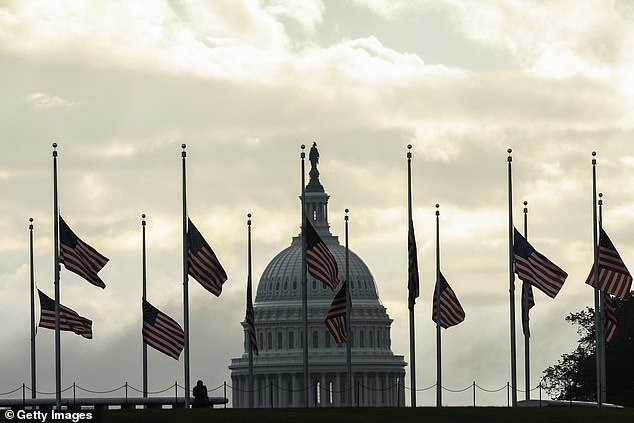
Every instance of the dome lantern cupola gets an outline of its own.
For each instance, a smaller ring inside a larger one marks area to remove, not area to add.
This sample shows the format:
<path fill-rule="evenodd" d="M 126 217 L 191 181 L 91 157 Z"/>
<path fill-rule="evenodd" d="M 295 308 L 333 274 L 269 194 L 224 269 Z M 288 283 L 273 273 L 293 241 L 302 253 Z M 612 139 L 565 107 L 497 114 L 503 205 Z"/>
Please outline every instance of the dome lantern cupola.
<path fill-rule="evenodd" d="M 316 143 L 314 141 L 309 153 L 309 160 L 311 164 L 311 168 L 309 172 L 309 181 L 305 188 L 306 215 L 311 219 L 316 230 L 322 238 L 332 236 L 329 229 L 327 204 L 330 196 L 326 193 L 323 186 L 319 180 L 320 173 L 317 167 L 319 160 L 319 154 Z"/>

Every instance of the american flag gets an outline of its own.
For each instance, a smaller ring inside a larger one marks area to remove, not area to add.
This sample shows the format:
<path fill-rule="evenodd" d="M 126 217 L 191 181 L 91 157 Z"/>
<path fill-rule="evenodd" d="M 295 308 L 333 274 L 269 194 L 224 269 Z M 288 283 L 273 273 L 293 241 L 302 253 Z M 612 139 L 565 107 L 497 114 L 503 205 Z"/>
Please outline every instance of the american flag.
<path fill-rule="evenodd" d="M 92 339 L 92 321 L 81 316 L 71 309 L 60 304 L 60 330 L 65 331 L 71 331 L 78 335 L 88 339 Z M 41 309 L 40 320 L 38 326 L 44 328 L 55 330 L 55 301 L 46 295 L 38 289 Z"/>
<path fill-rule="evenodd" d="M 332 336 L 337 344 L 347 343 L 346 318 L 347 283 L 345 281 L 335 296 L 325 319 L 325 323 Z"/>
<path fill-rule="evenodd" d="M 465 320 L 465 313 L 454 292 L 449 285 L 443 275 L 439 272 L 439 280 L 435 288 L 433 301 L 432 320 L 436 323 L 438 323 L 437 316 L 437 294 L 439 288 L 440 290 L 440 326 L 446 329 L 447 328 L 458 324 Z"/>
<path fill-rule="evenodd" d="M 247 287 L 247 294 L 246 315 L 245 319 L 247 324 L 248 331 L 248 335 L 250 340 L 251 345 L 251 349 L 255 355 L 259 355 L 259 349 L 258 349 L 255 325 L 254 311 L 252 299 L 252 292 L 251 279 L 249 276 Z"/>
<path fill-rule="evenodd" d="M 613 300 L 610 294 L 604 294 L 604 301 L 603 306 L 605 321 L 604 331 L 605 333 L 605 342 L 611 342 L 615 338 L 617 331 L 617 326 L 616 313 L 614 305 Z"/>
<path fill-rule="evenodd" d="M 419 276 L 417 260 L 417 249 L 414 228 L 412 219 L 409 219 L 408 240 L 408 307 L 411 311 L 414 307 L 416 299 L 419 295 Z"/>
<path fill-rule="evenodd" d="M 142 331 L 143 339 L 146 344 L 167 355 L 177 360 L 179 357 L 184 346 L 184 332 L 180 325 L 174 320 L 154 307 L 149 302 L 144 300 L 143 303 L 143 326 Z"/>
<path fill-rule="evenodd" d="M 604 292 L 618 297 L 623 298 L 630 292 L 632 281 L 632 277 L 610 239 L 601 227 L 600 234 L 598 251 L 599 273 L 599 282 L 598 289 Z M 596 288 L 594 278 L 594 264 L 586 281 L 586 283 Z"/>
<path fill-rule="evenodd" d="M 188 274 L 198 281 L 202 286 L 214 295 L 219 296 L 222 290 L 222 284 L 227 280 L 227 276 L 224 270 L 213 251 L 192 222 L 188 218 L 188 231 L 187 235 L 188 243 Z"/>
<path fill-rule="evenodd" d="M 331 252 L 319 236 L 307 217 L 305 222 L 306 244 L 306 256 L 308 273 L 315 279 L 321 282 L 333 290 L 338 286 L 338 269 L 336 261 Z"/>
<path fill-rule="evenodd" d="M 530 337 L 529 320 L 529 312 L 531 308 L 535 305 L 533 292 L 532 285 L 526 283 L 522 283 L 522 302 L 521 306 L 522 316 L 522 327 L 524 335 Z"/>
<path fill-rule="evenodd" d="M 79 239 L 60 216 L 59 218 L 60 252 L 59 260 L 66 268 L 66 269 L 77 274 L 92 284 L 105 289 L 105 284 L 97 274 L 105 265 L 110 260 L 98 252 L 92 247 Z"/>
<path fill-rule="evenodd" d="M 553 263 L 540 253 L 534 249 L 522 235 L 514 228 L 514 243 L 515 271 L 521 280 L 534 286 L 553 299 L 562 287 L 567 277 L 567 273 Z"/>

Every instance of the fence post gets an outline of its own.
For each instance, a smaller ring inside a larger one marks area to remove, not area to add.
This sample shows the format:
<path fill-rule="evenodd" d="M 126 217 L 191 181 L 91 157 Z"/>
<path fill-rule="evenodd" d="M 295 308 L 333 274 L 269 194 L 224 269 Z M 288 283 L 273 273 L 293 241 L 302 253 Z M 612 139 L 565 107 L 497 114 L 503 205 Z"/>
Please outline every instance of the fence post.
<path fill-rule="evenodd" d="M 476 383 L 477 382 L 473 381 L 473 406 L 476 407 Z"/>
<path fill-rule="evenodd" d="M 400 377 L 399 379 L 396 387 L 397 393 L 397 407 L 399 407 L 401 406 L 400 401 L 400 385 L 401 387 L 400 381 Z"/>
<path fill-rule="evenodd" d="M 507 407 L 510 407 L 510 385 L 508 381 L 507 384 Z"/>
<path fill-rule="evenodd" d="M 357 407 L 361 406 L 360 405 L 360 385 L 359 381 L 357 381 L 356 386 L 356 399 Z"/>
<path fill-rule="evenodd" d="M 273 385 L 271 380 L 269 385 L 270 403 L 270 408 L 273 408 Z"/>
<path fill-rule="evenodd" d="M 227 393 L 226 389 L 227 385 L 225 380 L 223 384 L 224 386 L 224 408 L 226 408 L 227 404 Z"/>
<path fill-rule="evenodd" d="M 23 383 L 22 386 L 22 397 L 23 409 L 25 406 L 25 383 Z"/>
<path fill-rule="evenodd" d="M 541 408 L 542 404 L 542 385 L 540 381 L 539 386 L 539 405 Z"/>
<path fill-rule="evenodd" d="M 76 382 L 73 382 L 73 405 L 76 405 Z"/>
<path fill-rule="evenodd" d="M 175 405 L 177 402 L 178 397 L 177 388 L 177 384 L 176 380 L 174 385 L 175 389 Z"/>
<path fill-rule="evenodd" d="M 125 385 L 125 402 L 127 405 L 128 401 L 128 383 L 126 380 Z"/>

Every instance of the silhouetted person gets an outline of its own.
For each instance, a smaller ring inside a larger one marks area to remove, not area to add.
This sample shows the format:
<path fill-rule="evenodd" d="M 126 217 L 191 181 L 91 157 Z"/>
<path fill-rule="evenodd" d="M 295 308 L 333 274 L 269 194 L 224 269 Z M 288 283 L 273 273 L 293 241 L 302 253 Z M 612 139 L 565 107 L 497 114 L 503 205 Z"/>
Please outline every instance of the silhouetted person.
<path fill-rule="evenodd" d="M 201 380 L 198 380 L 196 385 L 193 389 L 194 402 L 193 405 L 194 408 L 204 408 L 209 407 L 210 404 L 207 387 L 205 386 Z"/>

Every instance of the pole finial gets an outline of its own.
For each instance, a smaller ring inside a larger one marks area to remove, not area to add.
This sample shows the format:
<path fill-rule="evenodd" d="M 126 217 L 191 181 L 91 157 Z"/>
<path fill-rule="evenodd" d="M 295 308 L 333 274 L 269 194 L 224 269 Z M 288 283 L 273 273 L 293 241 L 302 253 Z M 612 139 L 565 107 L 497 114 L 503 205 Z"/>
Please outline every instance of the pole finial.
<path fill-rule="evenodd" d="M 528 203 L 529 202 L 525 201 L 523 202 L 524 206 L 527 206 Z"/>
<path fill-rule="evenodd" d="M 252 215 L 251 213 L 247 213 L 247 219 L 248 217 L 247 224 L 249 227 L 251 224 L 251 219 Z"/>
<path fill-rule="evenodd" d="M 598 195 L 599 197 L 603 197 L 603 193 L 601 191 Z"/>
<path fill-rule="evenodd" d="M 436 211 L 435 213 L 437 217 L 438 216 L 440 215 L 439 208 L 440 206 L 437 202 L 435 205 Z"/>
<path fill-rule="evenodd" d="M 305 159 L 305 144 L 301 144 L 300 149 L 301 147 L 301 153 L 300 155 L 301 159 Z"/>
<path fill-rule="evenodd" d="M 412 146 L 413 145 L 409 144 L 407 146 L 408 149 L 407 154 L 407 158 L 410 159 L 412 158 L 412 151 L 411 153 Z"/>
<path fill-rule="evenodd" d="M 142 226 L 145 226 L 146 224 L 146 214 L 144 213 L 141 215 L 142 219 Z"/>
<path fill-rule="evenodd" d="M 56 142 L 53 142 L 52 145 L 53 149 L 56 149 L 58 145 Z"/>
<path fill-rule="evenodd" d="M 512 148 L 508 148 L 507 151 L 508 154 L 510 155 L 512 152 Z"/>
<path fill-rule="evenodd" d="M 29 218 L 29 222 L 31 222 L 31 223 L 35 220 L 32 218 L 33 217 Z"/>
<path fill-rule="evenodd" d="M 349 220 L 349 215 L 348 217 L 349 209 L 347 208 L 344 210 L 345 212 L 344 220 L 347 221 Z"/>

